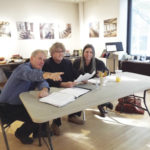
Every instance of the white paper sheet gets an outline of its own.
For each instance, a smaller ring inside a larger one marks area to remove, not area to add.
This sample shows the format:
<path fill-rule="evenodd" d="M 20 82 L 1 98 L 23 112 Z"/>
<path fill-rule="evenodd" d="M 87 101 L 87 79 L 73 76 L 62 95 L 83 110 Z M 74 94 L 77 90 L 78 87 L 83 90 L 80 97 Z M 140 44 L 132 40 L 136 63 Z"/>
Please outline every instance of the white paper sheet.
<path fill-rule="evenodd" d="M 100 84 L 101 84 L 102 81 L 102 80 L 99 79 L 101 78 L 91 78 L 93 79 L 89 79 L 88 82 L 89 82 L 96 85 L 96 86 Z M 103 83 L 102 84 L 104 84 L 105 85 L 109 80 L 108 76 L 104 77 L 103 76 Z"/>
<path fill-rule="evenodd" d="M 87 89 L 78 88 L 74 87 L 75 88 L 67 88 L 63 90 L 60 91 L 60 92 L 73 95 L 76 97 L 78 97 L 90 91 Z"/>
<path fill-rule="evenodd" d="M 90 90 L 79 88 L 67 88 L 58 92 L 55 92 L 51 94 L 46 97 L 42 98 L 39 99 L 39 101 L 51 104 L 52 105 L 59 107 L 61 107 L 75 100 L 75 98 L 80 96 L 88 92 Z"/>
<path fill-rule="evenodd" d="M 87 81 L 93 84 L 100 84 L 100 78 L 95 78 L 97 77 L 90 79 Z"/>
<path fill-rule="evenodd" d="M 39 99 L 39 101 L 51 104 L 52 105 L 59 107 L 61 107 L 75 100 L 75 97 L 72 95 L 71 95 L 64 93 L 59 92 L 55 92 L 46 97 L 42 98 Z"/>
<path fill-rule="evenodd" d="M 75 81 L 75 82 L 79 82 L 87 80 L 93 77 L 95 73 L 95 72 L 94 70 L 92 74 L 87 73 L 83 75 L 80 75 Z"/>

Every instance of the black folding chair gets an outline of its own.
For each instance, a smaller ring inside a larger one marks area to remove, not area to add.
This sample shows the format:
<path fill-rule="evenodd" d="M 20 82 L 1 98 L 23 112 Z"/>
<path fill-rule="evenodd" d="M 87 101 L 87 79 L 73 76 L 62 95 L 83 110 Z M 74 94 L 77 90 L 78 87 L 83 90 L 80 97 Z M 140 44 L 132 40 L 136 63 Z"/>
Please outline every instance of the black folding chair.
<path fill-rule="evenodd" d="M 14 121 L 8 118 L 7 117 L 4 112 L 4 110 L 5 104 L 0 103 L 0 123 L 2 131 L 2 132 L 4 139 L 6 147 L 7 150 L 11 150 L 9 148 L 9 146 L 6 134 L 5 129 L 9 127 L 10 127 L 11 123 L 15 122 Z"/>

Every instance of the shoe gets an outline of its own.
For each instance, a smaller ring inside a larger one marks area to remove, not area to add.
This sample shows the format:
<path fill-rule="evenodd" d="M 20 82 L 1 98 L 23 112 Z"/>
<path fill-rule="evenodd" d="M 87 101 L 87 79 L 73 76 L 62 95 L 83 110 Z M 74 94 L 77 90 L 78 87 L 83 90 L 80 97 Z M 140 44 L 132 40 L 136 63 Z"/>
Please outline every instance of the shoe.
<path fill-rule="evenodd" d="M 113 104 L 109 102 L 106 104 L 106 108 L 108 108 L 112 110 L 113 108 Z"/>
<path fill-rule="evenodd" d="M 113 109 L 113 104 L 110 102 L 108 102 L 100 105 L 101 107 L 105 107 L 111 109 Z"/>
<path fill-rule="evenodd" d="M 52 132 L 54 135 L 59 136 L 61 134 L 60 129 L 58 125 L 54 123 L 52 123 L 51 128 Z"/>
<path fill-rule="evenodd" d="M 21 142 L 21 143 L 26 144 L 32 144 L 33 143 L 33 139 L 29 137 L 20 135 L 16 130 L 15 135 Z"/>
<path fill-rule="evenodd" d="M 68 121 L 79 125 L 83 125 L 85 122 L 85 121 L 80 119 L 79 117 L 75 116 L 70 116 L 72 117 L 68 117 Z"/>
<path fill-rule="evenodd" d="M 101 105 L 99 105 L 98 108 L 100 112 L 100 116 L 103 117 L 105 117 L 106 112 L 107 113 Z"/>

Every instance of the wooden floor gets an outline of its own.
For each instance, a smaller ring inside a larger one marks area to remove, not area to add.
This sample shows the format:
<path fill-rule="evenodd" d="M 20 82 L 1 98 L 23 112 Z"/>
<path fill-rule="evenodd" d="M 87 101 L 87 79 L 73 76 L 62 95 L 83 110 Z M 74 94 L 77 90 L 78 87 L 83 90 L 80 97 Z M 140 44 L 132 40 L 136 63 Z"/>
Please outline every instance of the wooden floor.
<path fill-rule="evenodd" d="M 67 122 L 67 116 L 63 117 L 62 122 L 61 130 L 63 135 L 56 137 L 58 136 L 53 136 L 52 139 L 54 150 L 136 150 L 150 150 L 150 118 L 146 112 L 144 115 L 132 115 L 115 112 L 114 110 L 108 111 L 108 115 L 104 118 L 100 117 L 97 108 L 90 108 L 86 110 L 86 121 L 85 125 L 77 125 Z M 15 138 L 14 133 L 17 127 L 19 127 L 21 123 L 20 122 L 16 122 L 11 125 L 11 127 L 7 130 L 7 134 L 10 147 L 10 150 L 48 150 L 44 143 L 40 148 L 38 145 L 38 140 L 36 139 L 32 145 L 25 145 L 21 144 L 19 140 Z M 0 150 L 6 150 L 5 146 L 1 131 L 0 129 Z M 150 92 L 147 97 L 147 103 L 150 99 Z M 117 101 L 114 101 L 114 105 L 115 105 Z M 150 102 L 148 105 L 150 106 Z"/>

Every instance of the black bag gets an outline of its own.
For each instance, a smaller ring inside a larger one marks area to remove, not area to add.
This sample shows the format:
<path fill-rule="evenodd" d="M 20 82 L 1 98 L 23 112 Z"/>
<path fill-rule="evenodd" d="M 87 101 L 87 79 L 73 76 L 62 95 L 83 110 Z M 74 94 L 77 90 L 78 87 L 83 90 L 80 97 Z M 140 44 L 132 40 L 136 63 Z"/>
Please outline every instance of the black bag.
<path fill-rule="evenodd" d="M 115 108 L 116 111 L 128 113 L 143 114 L 144 114 L 144 110 L 142 108 L 138 108 L 141 107 L 141 99 L 134 96 L 128 96 L 123 98 L 118 99 L 118 103 L 116 107 Z M 140 107 L 137 107 L 138 106 Z"/>

